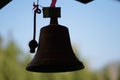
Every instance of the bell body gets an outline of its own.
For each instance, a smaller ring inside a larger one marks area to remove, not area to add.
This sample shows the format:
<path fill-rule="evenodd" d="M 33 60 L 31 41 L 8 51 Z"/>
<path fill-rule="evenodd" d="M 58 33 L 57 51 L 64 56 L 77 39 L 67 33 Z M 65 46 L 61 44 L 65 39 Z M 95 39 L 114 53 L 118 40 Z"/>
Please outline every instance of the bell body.
<path fill-rule="evenodd" d="M 63 72 L 79 70 L 84 68 L 83 63 L 79 61 L 75 55 L 71 46 L 69 32 L 68 33 L 68 29 L 67 27 L 52 23 L 53 22 L 55 21 L 51 21 L 51 24 L 42 28 L 41 29 L 40 34 L 38 47 L 37 52 L 34 57 L 32 61 L 28 65 L 26 69 L 29 71 L 38 72 Z"/>

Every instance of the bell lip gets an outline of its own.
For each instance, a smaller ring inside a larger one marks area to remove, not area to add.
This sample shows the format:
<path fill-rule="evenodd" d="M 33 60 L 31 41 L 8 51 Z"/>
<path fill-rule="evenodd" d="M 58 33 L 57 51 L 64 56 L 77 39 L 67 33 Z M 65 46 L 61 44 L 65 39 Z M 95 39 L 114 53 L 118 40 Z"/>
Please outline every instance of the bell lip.
<path fill-rule="evenodd" d="M 78 65 L 44 65 L 34 66 L 36 65 L 32 66 L 28 65 L 26 68 L 27 71 L 36 72 L 48 73 L 52 73 L 65 72 L 70 72 L 84 69 L 85 68 L 83 64 L 81 63 Z M 61 69 L 61 67 L 62 67 L 62 68 Z"/>

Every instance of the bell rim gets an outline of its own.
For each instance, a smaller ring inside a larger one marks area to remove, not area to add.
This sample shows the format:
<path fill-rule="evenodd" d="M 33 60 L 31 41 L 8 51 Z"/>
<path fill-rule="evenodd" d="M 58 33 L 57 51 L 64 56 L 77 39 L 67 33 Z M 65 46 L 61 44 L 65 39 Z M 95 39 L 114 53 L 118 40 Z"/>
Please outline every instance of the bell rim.
<path fill-rule="evenodd" d="M 81 61 L 80 64 L 76 65 L 38 65 L 40 66 L 36 65 L 37 66 L 34 65 L 30 66 L 32 65 L 28 65 L 26 68 L 27 71 L 36 72 L 50 73 L 59 72 L 69 72 L 74 71 L 81 70 L 85 68 L 83 64 L 82 63 Z M 62 68 L 61 69 L 61 67 L 62 67 Z"/>

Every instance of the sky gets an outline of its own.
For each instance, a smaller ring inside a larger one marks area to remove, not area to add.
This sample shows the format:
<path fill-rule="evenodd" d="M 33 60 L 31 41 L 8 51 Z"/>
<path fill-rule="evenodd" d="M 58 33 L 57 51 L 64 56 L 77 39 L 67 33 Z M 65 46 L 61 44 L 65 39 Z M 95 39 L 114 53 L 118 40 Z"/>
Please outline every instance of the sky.
<path fill-rule="evenodd" d="M 84 60 L 88 61 L 89 67 L 94 70 L 98 70 L 104 67 L 108 64 L 112 62 L 120 62 L 120 3 L 115 0 L 96 0 L 87 4 L 83 4 L 75 1 L 73 0 L 63 0 L 58 0 L 56 5 L 57 7 L 61 7 L 61 18 L 59 18 L 59 24 L 63 25 L 69 28 L 69 31 L 71 42 L 73 45 L 77 46 L 80 56 L 82 62 L 83 58 Z M 4 36 L 4 37 L 6 41 L 10 39 L 14 38 L 15 42 L 21 47 L 26 54 L 28 54 L 29 50 L 28 45 L 29 41 L 32 40 L 33 32 L 33 6 L 33 2 L 37 2 L 37 0 L 14 0 L 0 10 L 0 35 Z M 36 40 L 38 41 L 40 30 L 43 26 L 45 26 L 49 24 L 49 18 L 43 18 L 43 14 L 41 13 L 42 14 L 37 14 L 37 38 Z M 51 0 L 39 0 L 39 5 L 41 5 L 40 9 L 42 9 L 42 7 L 49 7 L 51 3 Z"/>

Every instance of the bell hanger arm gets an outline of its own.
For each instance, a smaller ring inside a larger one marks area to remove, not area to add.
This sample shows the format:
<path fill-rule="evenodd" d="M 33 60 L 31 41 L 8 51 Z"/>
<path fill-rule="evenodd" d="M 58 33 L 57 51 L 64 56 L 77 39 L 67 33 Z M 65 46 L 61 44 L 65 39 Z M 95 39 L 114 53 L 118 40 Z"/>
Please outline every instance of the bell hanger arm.
<path fill-rule="evenodd" d="M 0 0 L 0 9 L 1 9 L 6 6 L 6 5 L 12 1 L 13 0 Z"/>
<path fill-rule="evenodd" d="M 86 4 L 92 1 L 95 1 L 93 0 L 74 0 L 85 4 Z"/>

